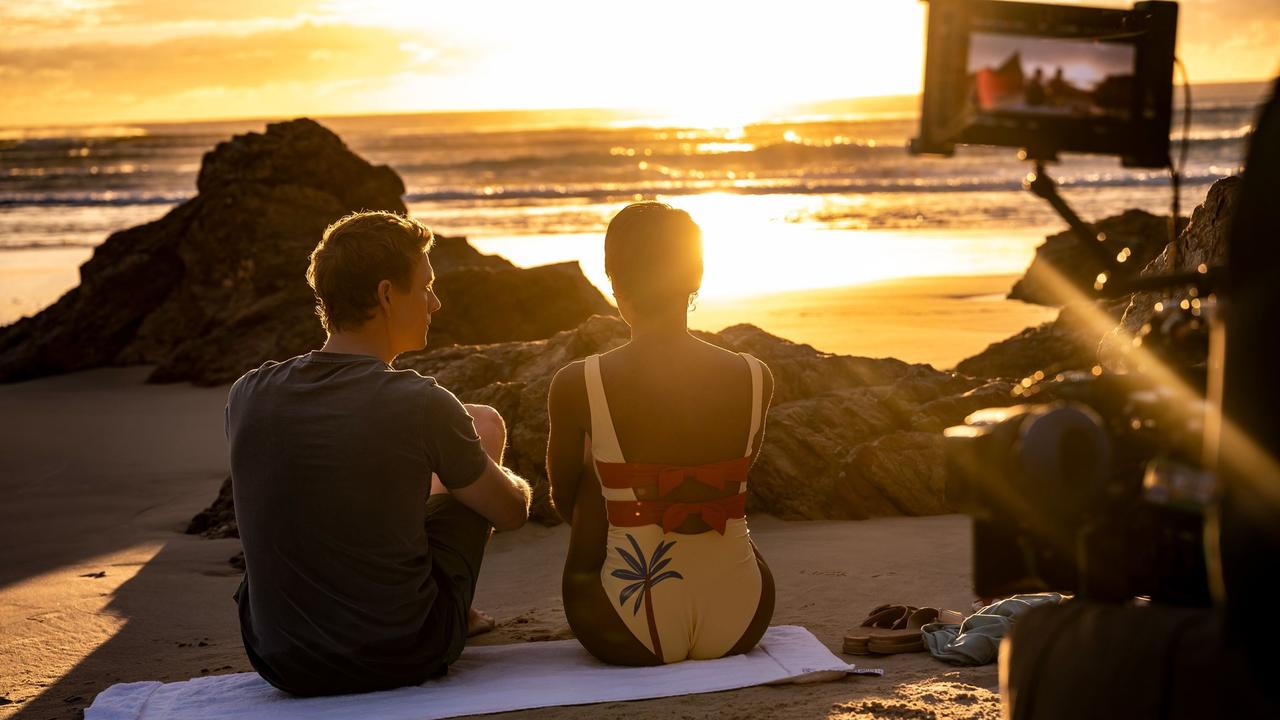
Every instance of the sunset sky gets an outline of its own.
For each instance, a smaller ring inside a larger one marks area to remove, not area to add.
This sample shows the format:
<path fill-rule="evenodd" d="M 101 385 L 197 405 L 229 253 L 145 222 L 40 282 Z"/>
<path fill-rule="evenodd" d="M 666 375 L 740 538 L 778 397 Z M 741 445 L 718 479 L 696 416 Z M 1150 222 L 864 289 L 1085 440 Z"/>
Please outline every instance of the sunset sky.
<path fill-rule="evenodd" d="M 596 0 L 367 2 L 346 0 L 41 0 L 0 3 L 0 125 L 108 123 L 126 121 L 351 114 L 424 110 L 583 107 L 639 107 L 736 122 L 773 106 L 797 101 L 919 92 L 925 4 L 914 0 L 794 0 L 773 4 L 657 0 L 622 4 Z M 1178 46 L 1194 82 L 1263 79 L 1280 71 L 1280 3 L 1275 0 L 1184 0 Z"/>

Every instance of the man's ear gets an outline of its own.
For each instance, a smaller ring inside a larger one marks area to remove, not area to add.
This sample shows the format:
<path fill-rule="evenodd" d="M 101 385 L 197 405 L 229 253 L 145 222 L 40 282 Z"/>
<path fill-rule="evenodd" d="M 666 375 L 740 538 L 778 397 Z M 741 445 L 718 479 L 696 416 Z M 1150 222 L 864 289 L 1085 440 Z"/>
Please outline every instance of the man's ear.
<path fill-rule="evenodd" d="M 390 299 L 392 284 L 391 280 L 381 280 L 376 289 L 378 303 L 384 312 L 390 313 Z"/>

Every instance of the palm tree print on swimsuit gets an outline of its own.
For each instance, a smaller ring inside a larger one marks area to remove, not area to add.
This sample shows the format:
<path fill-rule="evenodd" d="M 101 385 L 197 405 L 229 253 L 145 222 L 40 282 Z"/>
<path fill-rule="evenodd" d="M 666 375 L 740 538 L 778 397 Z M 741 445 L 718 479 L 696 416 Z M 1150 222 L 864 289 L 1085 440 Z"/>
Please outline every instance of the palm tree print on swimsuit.
<path fill-rule="evenodd" d="M 611 574 L 615 578 L 632 582 L 621 590 L 619 598 L 620 606 L 624 608 L 629 598 L 636 596 L 632 614 L 638 613 L 642 599 L 646 610 L 646 615 L 653 651 L 660 661 L 664 659 L 658 634 L 650 589 L 661 581 L 669 579 L 684 579 L 680 573 L 674 570 L 662 571 L 671 562 L 672 558 L 663 556 L 676 544 L 675 540 L 665 543 L 660 541 L 651 558 L 647 559 L 635 538 L 629 532 L 626 536 L 635 552 L 634 556 L 622 547 L 614 547 L 630 568 L 614 570 Z"/>

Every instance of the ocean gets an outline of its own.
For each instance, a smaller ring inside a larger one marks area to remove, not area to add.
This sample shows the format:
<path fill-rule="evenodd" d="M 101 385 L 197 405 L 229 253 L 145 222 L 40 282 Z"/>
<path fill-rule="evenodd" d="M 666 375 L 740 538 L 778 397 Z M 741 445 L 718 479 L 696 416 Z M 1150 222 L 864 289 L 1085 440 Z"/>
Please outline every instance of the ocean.
<path fill-rule="evenodd" d="M 867 110 L 858 101 L 821 103 L 741 126 L 706 128 L 691 121 L 618 111 L 549 111 L 421 114 L 317 118 L 369 161 L 390 166 L 405 180 L 409 210 L 441 234 L 468 236 L 481 250 L 503 253 L 522 265 L 575 258 L 601 287 L 600 237 L 613 213 L 635 199 L 661 199 L 689 210 L 707 234 L 708 293 L 715 296 L 841 285 L 891 277 L 1017 272 L 1042 236 L 1063 226 L 1046 204 L 1020 188 L 1029 167 L 1011 148 L 960 148 L 952 158 L 910 156 L 905 147 L 917 128 L 916 100 L 906 98 Z M 202 154 L 235 133 L 264 129 L 264 120 L 45 128 L 0 128 L 0 251 L 92 247 L 117 230 L 152 220 L 193 195 Z M 1265 83 L 1196 86 L 1182 194 L 1182 210 L 1189 213 L 1215 179 L 1238 172 L 1253 118 L 1267 88 Z M 1133 207 L 1167 215 L 1171 198 L 1167 171 L 1128 169 L 1111 157 L 1067 155 L 1050 169 L 1068 200 L 1085 218 L 1100 218 Z M 768 256 L 768 273 L 758 270 L 760 256 Z M 1174 141 L 1181 136 L 1175 112 Z"/>

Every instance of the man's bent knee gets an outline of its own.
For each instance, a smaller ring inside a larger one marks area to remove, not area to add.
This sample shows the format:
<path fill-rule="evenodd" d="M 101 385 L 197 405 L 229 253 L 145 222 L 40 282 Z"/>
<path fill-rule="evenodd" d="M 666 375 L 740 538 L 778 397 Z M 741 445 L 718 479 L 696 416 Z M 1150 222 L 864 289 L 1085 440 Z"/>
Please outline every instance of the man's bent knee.
<path fill-rule="evenodd" d="M 474 404 L 467 404 L 463 406 L 473 419 L 477 432 L 486 451 L 491 457 L 500 462 L 507 438 L 505 423 L 497 410 L 490 406 Z"/>

